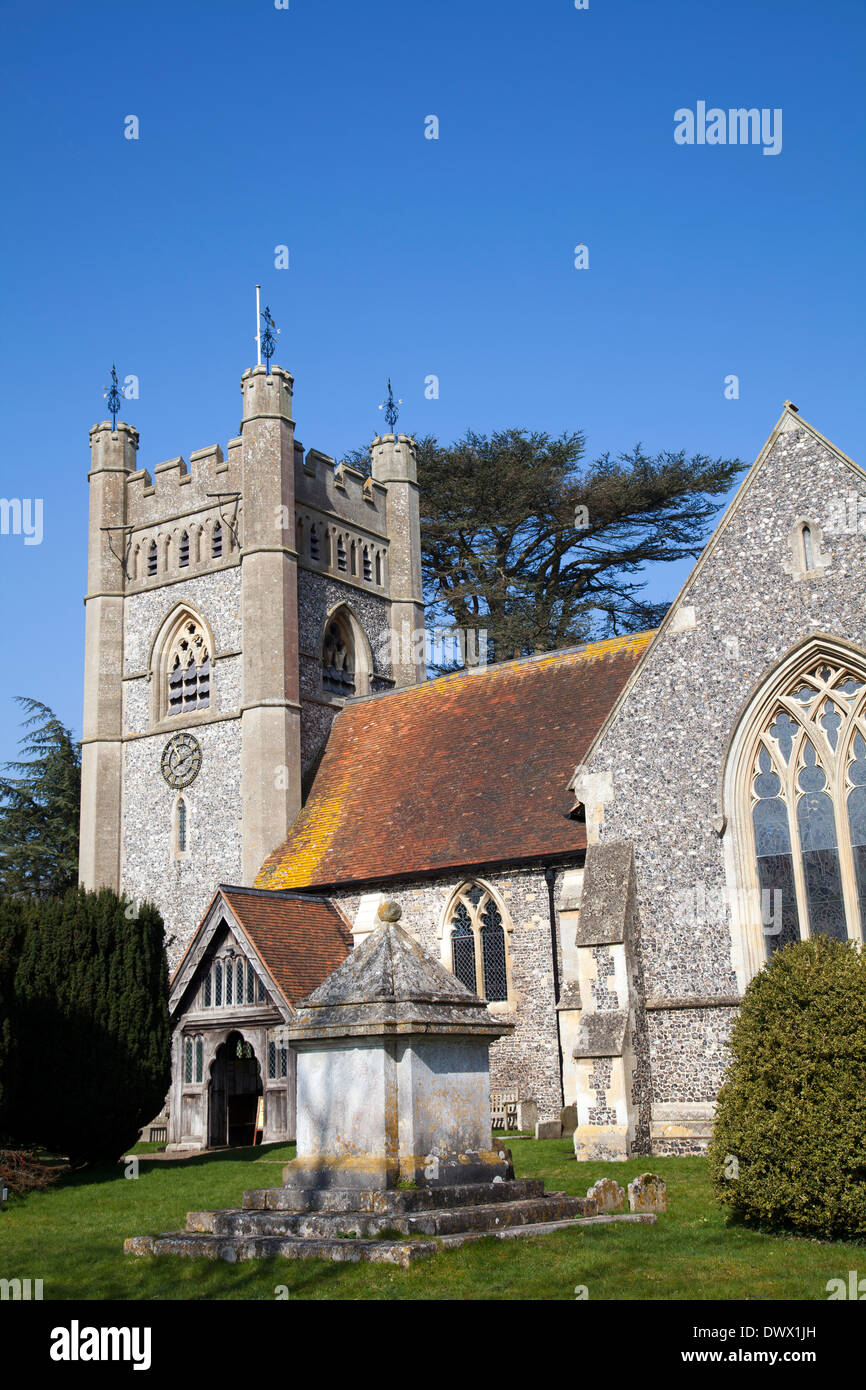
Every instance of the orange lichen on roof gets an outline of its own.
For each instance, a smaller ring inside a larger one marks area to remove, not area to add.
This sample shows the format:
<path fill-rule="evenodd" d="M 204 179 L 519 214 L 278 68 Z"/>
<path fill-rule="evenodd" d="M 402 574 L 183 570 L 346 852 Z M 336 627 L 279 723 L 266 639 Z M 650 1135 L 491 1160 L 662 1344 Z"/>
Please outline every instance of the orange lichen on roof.
<path fill-rule="evenodd" d="M 560 856 L 585 848 L 585 827 L 569 818 L 565 789 L 571 775 L 653 637 L 651 632 L 603 640 L 582 647 L 465 671 L 348 704 L 336 718 L 309 797 L 286 840 L 264 863 L 255 886 L 286 889 L 401 878 L 459 866 Z"/>

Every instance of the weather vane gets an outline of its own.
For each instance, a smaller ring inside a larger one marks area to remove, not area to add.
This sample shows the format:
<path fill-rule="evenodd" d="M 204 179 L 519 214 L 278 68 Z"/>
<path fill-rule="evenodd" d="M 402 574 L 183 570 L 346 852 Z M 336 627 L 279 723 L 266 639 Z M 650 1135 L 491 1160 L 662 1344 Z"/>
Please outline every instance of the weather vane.
<path fill-rule="evenodd" d="M 388 392 L 386 400 L 378 406 L 378 409 L 383 410 L 392 434 L 396 434 L 396 425 L 399 412 L 398 408 L 403 402 L 403 398 L 399 398 L 395 401 L 393 394 L 390 377 L 387 383 Z"/>
<path fill-rule="evenodd" d="M 270 313 L 269 307 L 267 305 L 261 314 L 264 324 L 264 330 L 261 335 L 261 350 L 264 357 L 267 370 L 269 371 L 270 361 L 276 350 L 276 336 L 280 333 Z"/>
<path fill-rule="evenodd" d="M 112 432 L 116 432 L 116 420 L 117 414 L 121 406 L 121 393 L 118 384 L 118 380 L 114 364 L 111 370 L 111 383 L 110 387 L 104 390 L 104 398 L 107 402 L 112 419 Z"/>

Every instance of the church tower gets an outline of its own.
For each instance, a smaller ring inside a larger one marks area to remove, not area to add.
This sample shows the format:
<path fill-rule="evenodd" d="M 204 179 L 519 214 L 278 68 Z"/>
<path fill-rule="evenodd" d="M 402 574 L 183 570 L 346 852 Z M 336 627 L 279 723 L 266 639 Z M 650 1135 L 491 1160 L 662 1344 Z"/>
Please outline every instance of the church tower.
<path fill-rule="evenodd" d="M 274 365 L 253 367 L 241 377 L 243 412 L 240 433 L 223 451 L 217 444 L 157 465 L 149 472 L 137 466 L 138 432 L 129 424 L 104 422 L 91 429 L 90 511 L 83 734 L 80 879 L 89 889 L 104 885 L 156 903 L 165 918 L 172 965 L 180 958 L 219 881 L 251 886 L 264 859 L 287 835 L 333 720 L 346 699 L 425 679 L 417 474 L 413 441 L 403 434 L 374 440 L 371 477 L 296 440 L 290 373 Z"/>

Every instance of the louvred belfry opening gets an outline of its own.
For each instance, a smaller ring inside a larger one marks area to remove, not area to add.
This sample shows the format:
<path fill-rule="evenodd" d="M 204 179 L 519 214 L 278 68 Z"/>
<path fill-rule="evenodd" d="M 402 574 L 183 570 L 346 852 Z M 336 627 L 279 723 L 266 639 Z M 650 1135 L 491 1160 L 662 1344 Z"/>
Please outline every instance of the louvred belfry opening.
<path fill-rule="evenodd" d="M 170 648 L 168 664 L 168 711 L 170 715 L 192 712 L 210 706 L 210 656 L 205 635 L 199 623 L 188 617 L 182 624 Z"/>

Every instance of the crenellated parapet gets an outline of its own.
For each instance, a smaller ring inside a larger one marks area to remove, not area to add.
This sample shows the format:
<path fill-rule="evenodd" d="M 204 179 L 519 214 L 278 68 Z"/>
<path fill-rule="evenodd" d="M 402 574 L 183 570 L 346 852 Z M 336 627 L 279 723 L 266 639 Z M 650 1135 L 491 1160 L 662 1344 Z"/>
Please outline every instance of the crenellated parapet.
<path fill-rule="evenodd" d="M 192 452 L 188 462 L 179 456 L 155 466 L 152 475 L 144 468 L 126 476 L 126 523 L 130 529 L 128 535 L 127 587 L 131 590 L 157 586 L 173 577 L 178 578 L 239 562 L 243 508 L 240 498 L 240 451 L 230 442 L 228 459 L 218 444 Z"/>
<path fill-rule="evenodd" d="M 340 462 L 316 449 L 304 450 L 296 440 L 295 457 L 295 497 L 299 510 L 303 507 L 356 527 L 365 532 L 383 537 L 387 535 L 387 486 L 349 465 Z"/>

